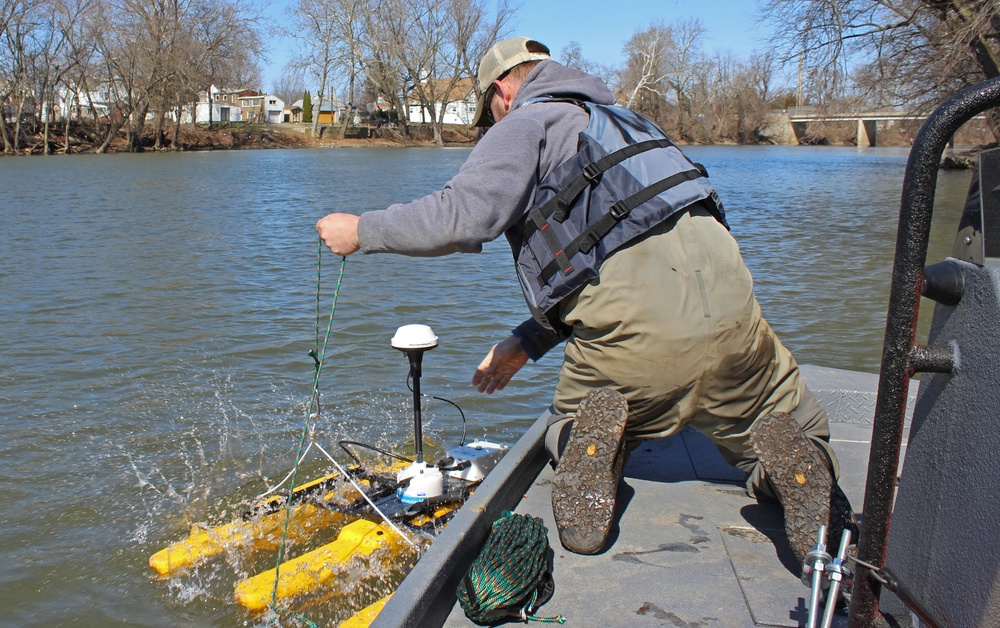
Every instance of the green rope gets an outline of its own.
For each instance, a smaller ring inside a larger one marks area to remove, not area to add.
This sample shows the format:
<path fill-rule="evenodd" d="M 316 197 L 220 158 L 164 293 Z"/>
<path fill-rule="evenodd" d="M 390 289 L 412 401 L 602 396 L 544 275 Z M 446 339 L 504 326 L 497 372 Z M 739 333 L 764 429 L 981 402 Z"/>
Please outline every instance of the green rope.
<path fill-rule="evenodd" d="M 292 504 L 292 498 L 301 457 L 307 438 L 311 431 L 311 420 L 318 417 L 319 397 L 319 382 L 326 353 L 346 264 L 346 257 L 342 257 L 339 276 L 334 294 L 328 323 L 322 346 L 319 347 L 321 264 L 323 242 L 320 238 L 318 243 L 317 266 L 316 327 L 315 348 L 310 353 L 315 362 L 315 370 L 313 386 L 306 412 L 306 416 L 290 481 L 288 497 L 286 501 L 283 531 L 277 554 L 274 585 L 272 591 L 271 607 L 277 610 L 277 596 L 280 573 L 280 566 L 284 561 Z M 296 618 L 307 620 L 309 625 L 315 625 L 302 616 Z"/>
<path fill-rule="evenodd" d="M 321 628 L 318 624 L 314 622 L 307 617 L 297 612 L 285 609 L 274 609 L 279 613 L 284 613 L 290 615 L 294 619 L 299 621 L 309 628 Z"/>
<path fill-rule="evenodd" d="M 548 569 L 549 546 L 546 527 L 540 518 L 506 512 L 494 524 L 482 549 L 458 587 L 457 597 L 468 618 L 480 625 L 511 619 L 565 624 L 565 619 L 560 616 L 545 618 L 534 617 L 533 613 L 552 596 L 551 574 Z"/>

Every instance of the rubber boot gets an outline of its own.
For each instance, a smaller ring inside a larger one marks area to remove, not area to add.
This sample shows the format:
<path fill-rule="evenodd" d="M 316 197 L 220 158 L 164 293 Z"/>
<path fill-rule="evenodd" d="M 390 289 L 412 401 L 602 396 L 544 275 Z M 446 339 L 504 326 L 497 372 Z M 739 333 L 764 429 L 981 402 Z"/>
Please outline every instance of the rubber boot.
<path fill-rule="evenodd" d="M 624 434 L 627 415 L 627 402 L 621 394 L 610 389 L 603 388 L 590 391 L 580 403 L 568 441 L 556 470 L 551 494 L 554 516 L 562 545 L 570 551 L 580 554 L 594 554 L 600 552 L 605 544 L 612 524 L 618 487 L 626 457 Z"/>
<path fill-rule="evenodd" d="M 827 456 L 811 441 L 791 415 L 777 412 L 767 415 L 755 424 L 751 431 L 751 444 L 768 478 L 774 486 L 783 509 L 787 537 L 798 561 L 802 563 L 814 544 L 819 526 L 827 524 L 829 544 L 835 547 L 839 544 L 842 532 L 847 527 L 851 529 L 856 543 L 857 528 L 849 500 L 832 477 Z"/>

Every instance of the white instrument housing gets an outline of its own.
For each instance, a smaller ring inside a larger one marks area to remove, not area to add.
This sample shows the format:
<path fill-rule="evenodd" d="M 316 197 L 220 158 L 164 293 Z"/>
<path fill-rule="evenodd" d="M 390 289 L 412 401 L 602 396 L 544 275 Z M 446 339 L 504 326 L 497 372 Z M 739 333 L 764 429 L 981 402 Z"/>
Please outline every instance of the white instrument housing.
<path fill-rule="evenodd" d="M 470 482 L 480 482 L 495 467 L 503 456 L 510 448 L 506 445 L 485 441 L 477 440 L 465 445 L 449 450 L 447 456 L 453 458 L 454 462 L 451 466 L 466 467 L 446 472 L 448 476 Z M 468 466 L 463 465 L 462 462 L 469 462 Z"/>

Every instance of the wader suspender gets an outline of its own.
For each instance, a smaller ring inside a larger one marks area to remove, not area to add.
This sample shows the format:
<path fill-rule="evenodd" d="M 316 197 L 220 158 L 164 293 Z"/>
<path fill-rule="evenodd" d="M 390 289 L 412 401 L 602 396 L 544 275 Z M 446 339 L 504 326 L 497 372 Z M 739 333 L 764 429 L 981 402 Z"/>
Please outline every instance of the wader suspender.
<path fill-rule="evenodd" d="M 590 226 L 563 249 L 554 233 L 548 229 L 547 221 L 549 217 L 560 223 L 565 221 L 572 204 L 586 187 L 595 183 L 605 171 L 631 157 L 655 148 L 668 148 L 674 145 L 667 139 L 656 139 L 629 145 L 585 166 L 580 175 L 541 207 L 527 218 L 522 235 L 522 242 L 527 243 L 529 237 L 540 230 L 555 259 L 542 269 L 540 277 L 545 284 L 560 270 L 567 274 L 573 269 L 571 258 L 578 252 L 588 253 L 598 241 L 635 208 L 667 190 L 684 182 L 707 176 L 705 169 L 699 164 L 693 164 L 696 168 L 672 175 L 611 206 L 608 212 Z"/>

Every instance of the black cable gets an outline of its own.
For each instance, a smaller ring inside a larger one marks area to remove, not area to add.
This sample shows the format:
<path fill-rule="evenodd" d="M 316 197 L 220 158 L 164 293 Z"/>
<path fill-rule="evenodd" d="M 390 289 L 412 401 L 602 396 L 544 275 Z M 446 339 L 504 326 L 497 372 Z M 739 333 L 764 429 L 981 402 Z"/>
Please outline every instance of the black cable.
<path fill-rule="evenodd" d="M 350 445 L 362 447 L 401 461 L 413 464 L 413 460 L 407 458 L 368 444 L 356 441 L 346 440 L 339 440 L 338 444 L 359 466 L 363 466 L 362 461 L 350 450 L 345 445 Z"/>
<path fill-rule="evenodd" d="M 464 446 L 467 433 L 467 421 L 463 410 L 455 403 L 445 398 L 424 394 L 422 392 L 420 396 L 427 397 L 447 403 L 455 407 L 461 415 L 463 427 L 463 433 L 459 445 Z M 412 392 L 413 392 L 410 382 L 410 376 L 408 373 L 406 381 L 407 388 Z"/>

